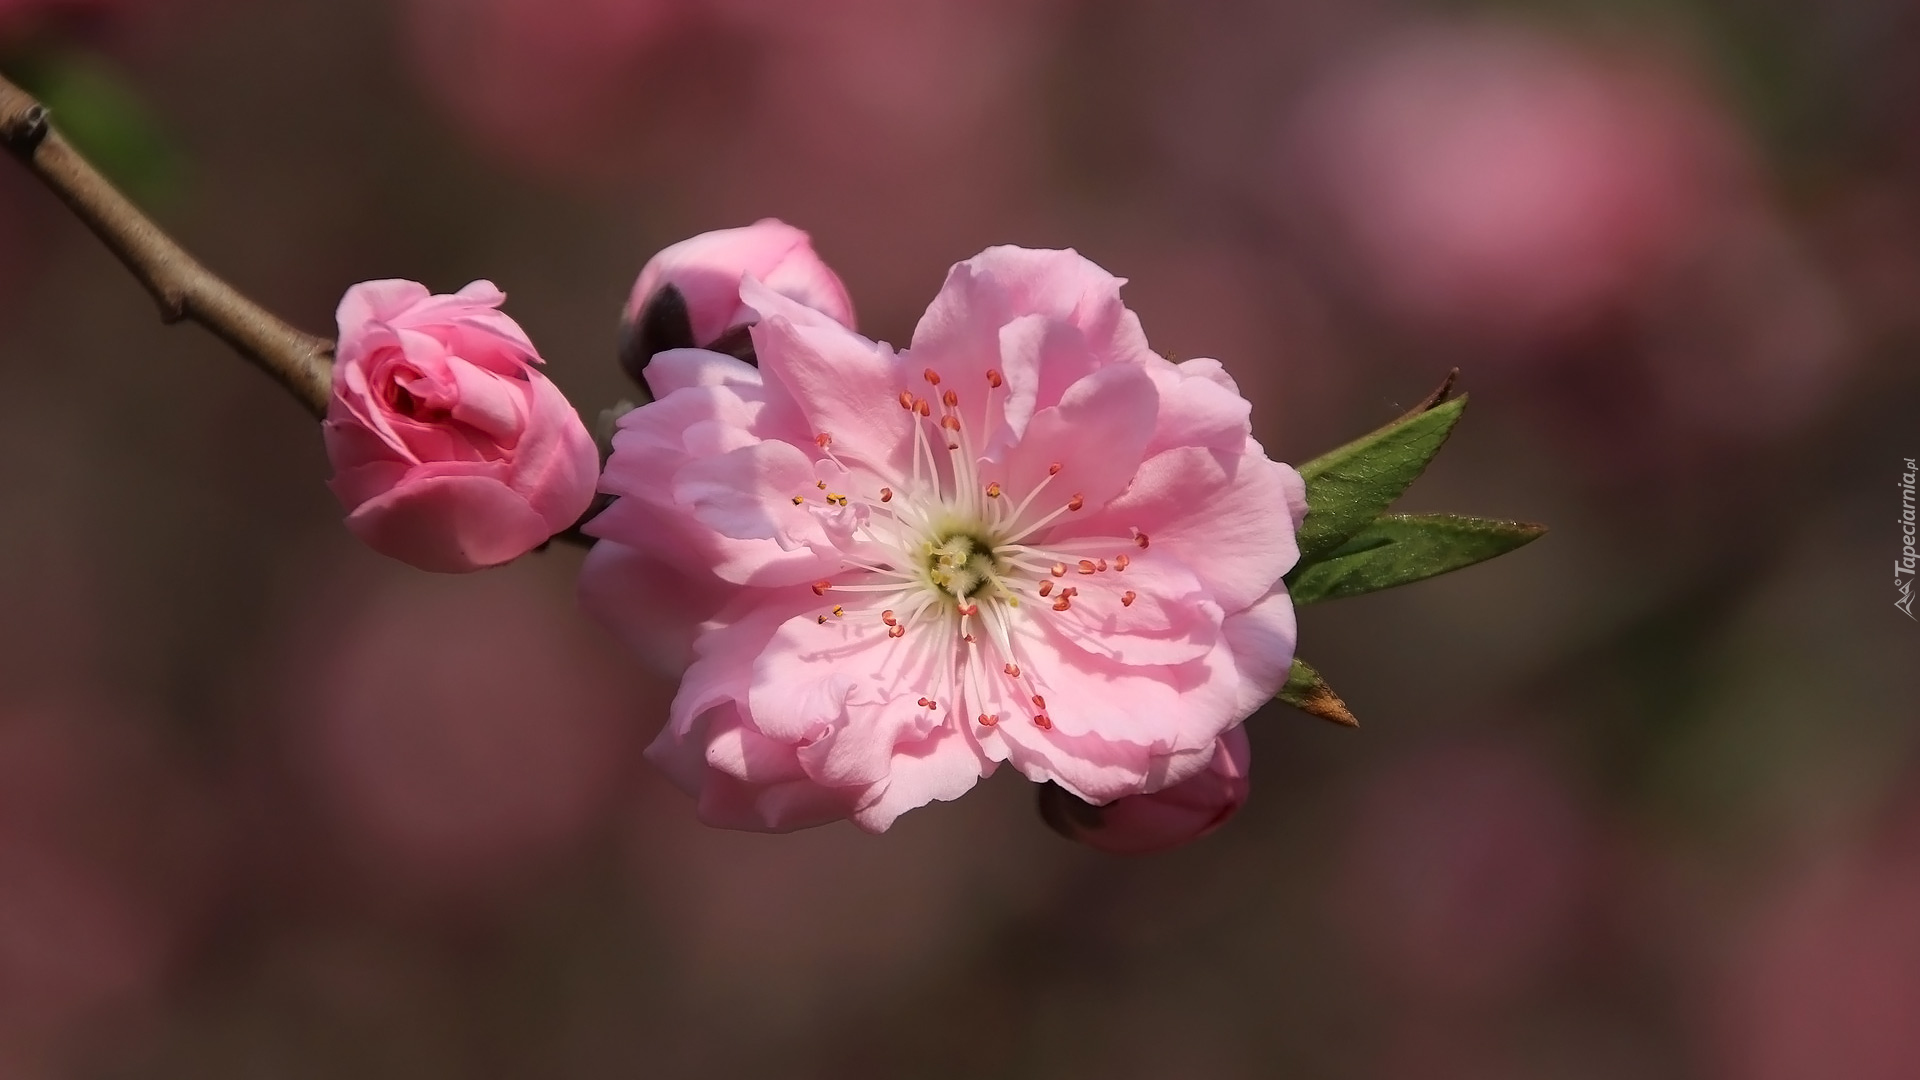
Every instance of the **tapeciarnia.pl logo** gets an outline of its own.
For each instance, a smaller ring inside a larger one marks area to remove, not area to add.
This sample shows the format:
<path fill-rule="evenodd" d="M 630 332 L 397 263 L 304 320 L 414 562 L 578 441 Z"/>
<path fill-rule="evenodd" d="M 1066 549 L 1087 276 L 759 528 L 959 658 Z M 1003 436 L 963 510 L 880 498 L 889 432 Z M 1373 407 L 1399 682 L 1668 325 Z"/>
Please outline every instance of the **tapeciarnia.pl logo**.
<path fill-rule="evenodd" d="M 1916 481 L 1916 458 L 1904 459 L 1904 468 L 1899 486 L 1902 507 L 1899 521 L 1902 533 L 1901 555 L 1894 564 L 1897 596 L 1894 605 L 1911 619 L 1916 619 L 1913 608 L 1917 553 L 1916 548 L 1916 510 L 1915 503 Z"/>

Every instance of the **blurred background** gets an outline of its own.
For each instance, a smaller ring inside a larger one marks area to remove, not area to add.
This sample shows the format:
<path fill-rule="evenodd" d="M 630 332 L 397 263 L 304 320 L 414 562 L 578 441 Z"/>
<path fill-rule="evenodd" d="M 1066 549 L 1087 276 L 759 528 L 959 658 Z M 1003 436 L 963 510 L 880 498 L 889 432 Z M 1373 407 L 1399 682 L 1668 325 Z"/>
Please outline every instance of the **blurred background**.
<path fill-rule="evenodd" d="M 1048 833 L 1011 770 L 874 838 L 845 825 L 780 838 L 713 831 L 638 756 L 672 696 L 575 612 L 573 549 L 464 579 L 438 578 L 379 560 L 341 528 L 316 427 L 285 394 L 195 327 L 164 328 L 131 278 L 18 167 L 0 170 L 0 1059 L 0 1077 L 779 1077 L 1887 1078 L 1920 1076 L 1920 627 L 1892 607 L 1901 460 L 1920 453 L 1920 5 L 1910 0 L 1669 0 L 1448 3 L 1331 0 L 0 0 L 0 68 L 51 100 L 74 137 L 208 264 L 296 323 L 323 333 L 347 284 L 398 275 L 447 291 L 490 277 L 550 360 L 548 373 L 589 414 L 621 396 L 614 321 L 646 256 L 692 233 L 775 215 L 805 228 L 850 286 L 864 333 L 902 345 L 951 264 L 992 243 L 1075 247 L 1118 274 L 1162 353 L 1221 357 L 1255 403 L 1255 432 L 1277 458 L 1298 462 L 1390 419 L 1458 365 L 1473 408 L 1407 505 L 1548 522 L 1551 535 L 1510 558 L 1408 589 L 1305 609 L 1300 647 L 1362 719 L 1350 732 L 1275 705 L 1252 718 L 1254 799 L 1219 834 L 1167 856 L 1116 860 Z"/>

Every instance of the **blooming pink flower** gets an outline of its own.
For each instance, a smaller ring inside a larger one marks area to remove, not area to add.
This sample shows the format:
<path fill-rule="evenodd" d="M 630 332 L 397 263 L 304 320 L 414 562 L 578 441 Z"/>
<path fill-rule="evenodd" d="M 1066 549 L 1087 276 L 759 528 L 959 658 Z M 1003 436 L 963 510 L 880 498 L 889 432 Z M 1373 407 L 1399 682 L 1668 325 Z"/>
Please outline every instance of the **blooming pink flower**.
<path fill-rule="evenodd" d="M 814 251 L 807 233 L 770 217 L 748 226 L 707 232 L 672 245 L 651 258 L 638 276 L 623 316 L 622 366 L 638 382 L 646 363 L 655 353 L 678 347 L 718 348 L 726 352 L 734 331 L 744 343 L 744 328 L 758 317 L 740 298 L 741 281 L 750 275 L 769 288 L 852 328 L 855 312 L 842 282 Z"/>
<path fill-rule="evenodd" d="M 475 281 L 454 295 L 432 295 L 419 283 L 386 279 L 349 288 L 338 309 L 339 339 L 330 406 L 323 430 L 335 474 L 330 485 L 349 512 L 347 524 L 369 547 L 428 571 L 464 572 L 504 563 L 534 548 L 577 520 L 592 500 L 599 459 L 592 439 L 561 392 L 529 365 L 542 362 L 521 327 L 497 308 L 504 298 L 491 282 Z"/>
<path fill-rule="evenodd" d="M 1294 563 L 1305 488 L 1294 469 L 1270 461 L 1250 435 L 1249 407 L 1216 360 L 1171 363 L 1151 351 L 1114 278 L 1075 253 L 998 247 L 956 267 L 901 353 L 751 280 L 744 285 L 759 368 L 713 352 L 680 349 L 656 356 L 647 373 L 658 400 L 623 417 L 602 487 L 619 498 L 588 527 L 600 540 L 582 573 L 585 604 L 631 640 L 675 643 L 698 621 L 693 660 L 650 757 L 699 800 L 703 820 L 728 827 L 787 830 L 847 817 L 877 832 L 912 807 L 960 796 L 1001 761 L 1093 804 L 1160 790 L 1207 769 L 1220 737 L 1279 690 L 1292 658 L 1295 620 L 1281 577 Z M 643 601 L 673 576 L 702 580 L 709 607 L 662 608 Z"/>
<path fill-rule="evenodd" d="M 1209 768 L 1180 783 L 1153 793 L 1124 797 L 1101 807 L 1091 807 L 1051 785 L 1041 789 L 1041 811 L 1049 825 L 1066 837 L 1114 854 L 1146 854 L 1167 850 L 1206 836 L 1223 824 L 1245 803 L 1249 793 L 1250 746 L 1243 726 L 1236 726 L 1219 737 Z"/>

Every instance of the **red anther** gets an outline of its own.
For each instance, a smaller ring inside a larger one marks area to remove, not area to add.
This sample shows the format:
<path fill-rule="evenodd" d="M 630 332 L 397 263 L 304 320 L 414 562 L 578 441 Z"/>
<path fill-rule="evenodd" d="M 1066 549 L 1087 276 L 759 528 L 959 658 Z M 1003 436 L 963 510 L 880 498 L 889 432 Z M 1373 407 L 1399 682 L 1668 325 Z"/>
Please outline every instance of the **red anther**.
<path fill-rule="evenodd" d="M 1031 699 L 1037 709 L 1044 711 L 1047 707 L 1044 697 L 1038 694 L 1034 694 Z"/>
<path fill-rule="evenodd" d="M 1121 600 L 1123 606 L 1129 606 L 1134 602 L 1137 597 L 1134 591 L 1129 590 L 1122 595 Z"/>
<path fill-rule="evenodd" d="M 914 405 L 915 412 L 922 417 L 926 417 L 930 415 L 930 407 L 924 398 L 916 398 Z"/>
<path fill-rule="evenodd" d="M 922 707 L 928 707 L 930 703 L 926 697 L 922 697 L 918 700 L 917 704 Z"/>
<path fill-rule="evenodd" d="M 825 579 L 814 582 L 811 587 L 816 595 L 822 596 L 828 591 L 831 586 L 831 582 Z"/>
<path fill-rule="evenodd" d="M 1078 595 L 1077 587 L 1068 586 L 1062 590 L 1061 596 L 1071 598 Z"/>
<path fill-rule="evenodd" d="M 986 727 L 992 727 L 996 725 L 998 721 L 997 715 L 980 714 L 977 719 L 980 725 Z"/>
<path fill-rule="evenodd" d="M 1101 558 L 1096 561 L 1096 566 L 1098 571 L 1104 572 L 1108 570 L 1108 563 L 1105 558 Z"/>
<path fill-rule="evenodd" d="M 963 641 L 970 644 L 974 643 L 978 640 L 975 635 L 971 633 L 963 634 Z"/>
<path fill-rule="evenodd" d="M 927 699 L 925 703 L 926 708 L 931 710 L 937 708 L 937 700 L 931 699 Z"/>
<path fill-rule="evenodd" d="M 1052 591 L 1054 582 L 1049 579 L 1043 579 L 1038 588 L 1038 594 L 1043 598 L 1048 596 Z"/>
<path fill-rule="evenodd" d="M 977 603 L 969 603 L 959 606 L 958 611 L 962 616 L 973 616 L 978 614 L 978 607 Z"/>
<path fill-rule="evenodd" d="M 881 503 L 889 502 L 893 496 L 892 488 L 883 487 L 881 490 Z"/>
<path fill-rule="evenodd" d="M 902 390 L 899 395 L 898 400 L 902 408 L 911 411 L 914 407 L 914 397 L 908 390 Z"/>
<path fill-rule="evenodd" d="M 1057 475 L 1062 469 L 1062 464 L 1058 462 L 1050 463 L 1048 470 L 1048 475 L 1051 476 Z"/>
<path fill-rule="evenodd" d="M 889 638 L 899 638 L 903 636 L 905 632 L 905 626 L 894 625 L 889 631 Z"/>
<path fill-rule="evenodd" d="M 1057 562 L 1050 567 L 1050 572 L 1053 576 L 1058 577 L 1063 576 L 1066 571 L 1066 567 L 1063 563 Z"/>
<path fill-rule="evenodd" d="M 996 369 L 991 368 L 986 371 L 986 379 L 990 387 L 994 388 L 998 388 L 1003 385 L 1003 377 L 1000 371 Z"/>
<path fill-rule="evenodd" d="M 1079 493 L 1075 493 L 1069 500 L 1067 504 L 1067 508 L 1070 512 L 1080 510 L 1084 505 L 1084 496 Z"/>
<path fill-rule="evenodd" d="M 1116 556 L 1113 562 L 1113 566 L 1116 571 L 1124 571 L 1130 563 L 1130 558 L 1126 555 L 1122 554 Z"/>
<path fill-rule="evenodd" d="M 944 405 L 949 408 L 957 407 L 958 403 L 958 395 L 952 388 L 944 391 L 941 399 Z"/>
<path fill-rule="evenodd" d="M 1053 610 L 1063 612 L 1069 610 L 1071 606 L 1071 598 L 1063 593 L 1055 602 L 1052 606 Z"/>
<path fill-rule="evenodd" d="M 1091 560 L 1083 559 L 1078 561 L 1077 568 L 1079 573 L 1083 575 L 1093 575 L 1096 571 L 1096 564 Z"/>
<path fill-rule="evenodd" d="M 1014 663 L 1010 662 L 1004 665 L 1003 669 L 1006 674 L 1011 677 L 1019 677 L 1021 673 L 1019 666 Z"/>
<path fill-rule="evenodd" d="M 930 367 L 924 370 L 923 377 L 928 383 L 937 386 L 941 380 L 937 372 Z"/>
<path fill-rule="evenodd" d="M 997 481 L 993 481 L 988 484 L 985 489 L 985 494 L 991 498 L 999 498 L 1002 493 L 1001 484 Z"/>
<path fill-rule="evenodd" d="M 1140 549 L 1144 550 L 1149 547 L 1149 538 L 1147 534 L 1143 533 L 1138 533 L 1135 537 L 1135 543 Z"/>
<path fill-rule="evenodd" d="M 815 439 L 817 445 L 823 449 L 828 448 L 832 443 L 832 437 L 830 433 L 822 432 L 817 435 Z"/>
<path fill-rule="evenodd" d="M 891 626 L 897 625 L 895 613 L 892 609 L 885 609 L 881 614 L 881 619 L 886 625 Z"/>
<path fill-rule="evenodd" d="M 944 415 L 940 425 L 945 429 L 957 432 L 961 429 L 961 424 L 959 418 L 953 414 Z"/>
<path fill-rule="evenodd" d="M 1033 717 L 1033 724 L 1043 730 L 1051 730 L 1053 726 L 1051 719 L 1045 713 L 1041 713 Z"/>

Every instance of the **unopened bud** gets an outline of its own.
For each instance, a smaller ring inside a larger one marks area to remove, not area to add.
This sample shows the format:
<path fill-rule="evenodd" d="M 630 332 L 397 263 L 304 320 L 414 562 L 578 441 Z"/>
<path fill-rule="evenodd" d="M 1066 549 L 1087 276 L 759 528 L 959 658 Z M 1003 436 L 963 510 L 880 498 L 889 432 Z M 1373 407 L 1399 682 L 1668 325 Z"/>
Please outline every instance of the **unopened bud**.
<path fill-rule="evenodd" d="M 850 327 L 855 322 L 851 302 L 840 280 L 815 253 L 805 232 L 770 217 L 749 226 L 704 233 L 666 248 L 649 260 L 636 281 L 622 319 L 620 362 L 627 375 L 644 388 L 645 366 L 659 353 L 678 348 L 702 348 L 726 353 L 751 363 L 756 360 L 748 331 L 757 315 L 740 300 L 742 279 L 750 276 L 776 292 Z"/>

